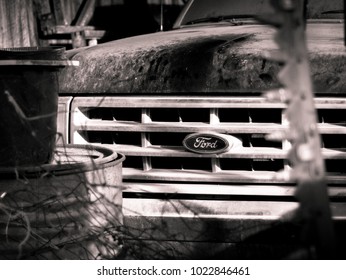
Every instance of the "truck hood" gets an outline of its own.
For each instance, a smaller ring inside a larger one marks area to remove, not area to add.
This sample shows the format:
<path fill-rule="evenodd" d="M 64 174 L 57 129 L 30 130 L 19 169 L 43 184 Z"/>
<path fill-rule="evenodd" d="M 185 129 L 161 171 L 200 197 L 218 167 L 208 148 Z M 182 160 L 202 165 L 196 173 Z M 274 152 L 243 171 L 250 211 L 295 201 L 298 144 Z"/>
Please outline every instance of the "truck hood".
<path fill-rule="evenodd" d="M 80 67 L 67 67 L 60 72 L 60 93 L 82 95 L 100 93 L 114 94 L 121 93 L 156 93 L 175 94 L 191 92 L 209 92 L 239 91 L 252 92 L 261 91 L 279 86 L 276 76 L 280 68 L 279 64 L 264 58 L 264 53 L 276 50 L 278 46 L 273 42 L 274 28 L 262 25 L 248 25 L 232 26 L 220 23 L 150 34 L 122 39 L 90 47 L 73 50 L 68 52 L 69 58 L 80 62 Z M 343 39 L 343 25 L 339 23 L 310 23 L 307 28 L 307 35 L 311 66 L 311 72 L 315 91 L 320 92 L 337 93 L 346 92 L 346 68 L 345 51 Z"/>

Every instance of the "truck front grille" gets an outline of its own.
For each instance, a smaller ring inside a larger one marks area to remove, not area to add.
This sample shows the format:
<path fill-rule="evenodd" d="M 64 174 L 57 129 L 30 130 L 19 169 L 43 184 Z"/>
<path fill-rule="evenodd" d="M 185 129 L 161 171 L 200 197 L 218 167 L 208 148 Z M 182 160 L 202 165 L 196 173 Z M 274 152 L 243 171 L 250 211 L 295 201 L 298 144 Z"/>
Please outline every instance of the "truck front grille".
<path fill-rule="evenodd" d="M 123 167 L 123 179 L 129 191 L 152 188 L 159 192 L 181 192 L 185 183 L 184 192 L 194 191 L 192 186 L 197 183 L 206 185 L 210 189 L 217 184 L 220 188 L 214 187 L 211 192 L 217 194 L 224 191 L 226 185 L 240 186 L 245 184 L 249 186 L 279 184 L 285 187 L 293 184 L 280 171 L 288 169 L 286 154 L 288 145 L 285 141 L 277 142 L 267 140 L 265 136 L 270 133 L 284 130 L 288 127 L 282 112 L 286 104 L 268 102 L 261 96 L 238 97 L 219 96 L 215 97 L 195 96 L 190 97 L 160 96 L 113 96 L 115 97 L 75 97 L 72 103 L 70 142 L 74 144 L 83 144 L 88 143 L 110 145 L 118 152 L 127 155 Z M 315 98 L 323 147 L 323 155 L 326 160 L 329 184 L 336 185 L 345 181 L 346 141 L 346 98 L 342 97 L 329 98 L 319 97 Z M 231 135 L 240 138 L 243 147 L 220 154 L 199 154 L 188 151 L 182 145 L 183 140 L 188 134 L 207 131 Z M 291 194 L 291 190 L 283 188 L 277 192 L 282 195 Z M 262 189 L 254 188 L 254 192 L 262 193 Z"/>

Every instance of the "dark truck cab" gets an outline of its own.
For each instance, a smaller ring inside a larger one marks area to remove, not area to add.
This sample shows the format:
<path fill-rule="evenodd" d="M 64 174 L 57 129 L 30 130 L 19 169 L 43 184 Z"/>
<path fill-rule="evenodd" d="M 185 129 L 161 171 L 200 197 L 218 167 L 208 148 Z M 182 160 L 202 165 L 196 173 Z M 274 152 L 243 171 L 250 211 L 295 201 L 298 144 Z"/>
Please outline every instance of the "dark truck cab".
<path fill-rule="evenodd" d="M 228 1 L 197 0 L 188 2 L 172 30 L 122 39 L 90 47 L 69 51 L 69 57 L 80 62 L 80 67 L 65 68 L 60 75 L 60 88 L 58 129 L 67 144 L 96 144 L 111 148 L 127 156 L 123 166 L 123 201 L 124 225 L 128 230 L 126 238 L 134 258 L 237 258 L 254 259 L 299 258 L 303 247 L 297 224 L 288 222 L 299 206 L 294 196 L 296 185 L 286 172 L 290 167 L 286 159 L 288 147 L 287 141 L 276 142 L 266 139 L 267 134 L 284 130 L 287 125 L 283 112 L 286 105 L 282 102 L 270 102 L 263 97 L 262 92 L 280 86 L 277 76 L 281 64 L 266 59 L 264 53 L 276 51 L 277 47 L 273 40 L 275 29 L 254 20 L 256 14 L 271 12 L 268 1 Z M 342 1 L 308 1 L 306 33 L 319 127 L 323 145 L 322 152 L 326 163 L 328 187 L 333 220 L 341 229 L 346 216 L 346 167 L 346 113 L 346 66 L 342 6 Z M 186 140 L 195 136 L 213 139 L 220 136 L 228 142 L 224 150 L 212 149 L 210 140 L 208 153 L 190 150 Z M 339 252 L 344 252 L 346 245 L 338 234 Z"/>

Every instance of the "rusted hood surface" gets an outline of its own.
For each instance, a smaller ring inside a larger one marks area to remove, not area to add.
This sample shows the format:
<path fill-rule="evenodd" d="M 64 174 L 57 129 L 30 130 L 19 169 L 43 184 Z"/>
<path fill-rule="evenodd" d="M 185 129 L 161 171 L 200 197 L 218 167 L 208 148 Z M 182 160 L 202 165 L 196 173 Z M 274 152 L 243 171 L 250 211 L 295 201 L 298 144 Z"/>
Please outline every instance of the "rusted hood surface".
<path fill-rule="evenodd" d="M 220 24 L 212 26 L 203 26 L 145 35 L 118 40 L 96 46 L 73 51 L 73 59 L 80 61 L 80 67 L 68 67 L 62 71 L 60 77 L 60 92 L 77 94 L 98 93 L 167 93 L 205 92 L 234 90 L 257 91 L 279 86 L 276 77 L 280 65 L 263 58 L 263 53 L 277 48 L 273 40 L 273 28 L 261 25 L 253 25 L 233 26 Z M 312 75 L 316 91 L 329 92 L 346 92 L 346 63 L 345 49 L 343 43 L 343 24 L 309 24 L 308 29 L 308 45 L 310 53 Z"/>

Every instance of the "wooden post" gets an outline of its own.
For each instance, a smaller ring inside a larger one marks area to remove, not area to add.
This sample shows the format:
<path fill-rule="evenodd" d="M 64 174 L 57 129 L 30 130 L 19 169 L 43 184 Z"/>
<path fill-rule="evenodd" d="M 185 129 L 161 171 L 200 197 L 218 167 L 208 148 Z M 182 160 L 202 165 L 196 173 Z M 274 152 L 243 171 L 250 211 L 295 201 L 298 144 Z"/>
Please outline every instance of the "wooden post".
<path fill-rule="evenodd" d="M 33 0 L 0 0 L 0 30 L 1 34 L 0 39 L 0 48 L 23 47 L 29 47 L 38 45 L 38 37 L 35 17 L 34 16 Z"/>
<path fill-rule="evenodd" d="M 344 12 L 344 44 L 346 47 L 346 14 L 345 16 L 346 9 L 346 0 L 344 0 L 343 4 Z"/>

